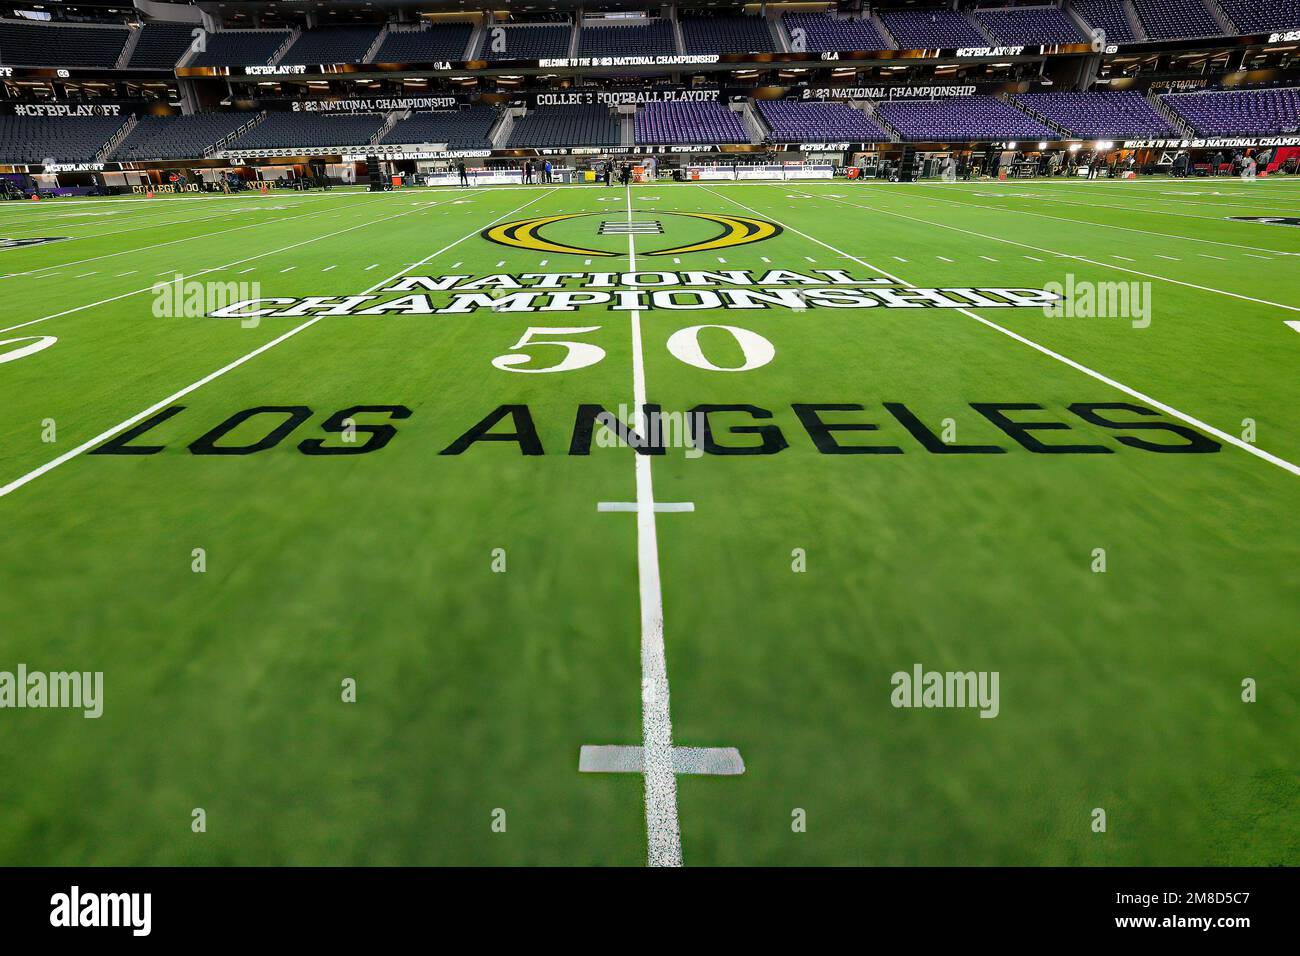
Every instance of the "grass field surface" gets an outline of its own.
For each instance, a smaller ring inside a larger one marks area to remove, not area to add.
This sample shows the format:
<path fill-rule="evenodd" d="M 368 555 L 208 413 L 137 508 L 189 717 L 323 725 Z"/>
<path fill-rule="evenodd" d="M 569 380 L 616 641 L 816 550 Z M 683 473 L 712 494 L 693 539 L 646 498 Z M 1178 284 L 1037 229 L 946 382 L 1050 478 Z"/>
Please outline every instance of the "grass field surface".
<path fill-rule="evenodd" d="M 0 739 L 0 864 L 1085 864 L 1298 864 L 1300 562 L 1300 228 L 1273 220 L 1300 217 L 1300 181 L 1144 180 L 1134 182 L 673 184 L 51 201 L 0 204 L 0 670 L 103 671 L 102 716 L 35 707 L 5 711 Z M 609 445 L 602 425 L 581 448 L 583 407 L 633 414 L 639 401 L 708 422 L 708 435 L 654 455 Z M 998 709 L 895 707 L 893 674 L 925 671 L 998 672 Z M 1051 290 L 1123 283 L 1133 299 L 1124 315 L 1049 315 L 986 290 Z M 299 314 L 220 319 L 206 301 L 184 308 L 194 283 L 255 283 L 261 309 Z M 872 305 L 822 297 L 727 308 L 726 289 L 887 289 Z M 743 775 L 673 774 L 671 746 L 738 749 Z M 583 745 L 644 745 L 645 773 L 579 773 Z M 907 302 L 909 288 L 986 291 L 933 308 Z M 543 295 L 495 303 L 454 296 L 516 293 L 496 274 Z M 692 286 L 657 286 L 649 273 L 714 273 Z M 367 295 L 330 316 L 319 299 Z M 555 301 L 556 290 L 627 296 Z M 405 311 L 360 313 L 414 294 Z M 759 287 L 773 269 L 807 278 Z"/>

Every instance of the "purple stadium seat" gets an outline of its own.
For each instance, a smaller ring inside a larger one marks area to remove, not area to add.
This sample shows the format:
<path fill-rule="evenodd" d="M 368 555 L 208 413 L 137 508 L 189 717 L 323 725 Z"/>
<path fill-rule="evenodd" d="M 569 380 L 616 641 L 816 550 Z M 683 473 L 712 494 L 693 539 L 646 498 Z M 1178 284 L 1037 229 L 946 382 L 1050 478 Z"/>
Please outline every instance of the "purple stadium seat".
<path fill-rule="evenodd" d="M 1300 132 L 1300 88 L 1218 91 L 1166 94 L 1161 99 L 1189 123 L 1199 135 L 1207 136 L 1248 135 L 1277 135 Z"/>
<path fill-rule="evenodd" d="M 656 144 L 679 144 L 742 143 L 749 142 L 749 138 L 738 115 L 721 103 L 713 102 L 657 102 L 647 104 L 638 109 L 635 118 L 635 138 L 637 143 Z"/>
<path fill-rule="evenodd" d="M 894 100 L 880 103 L 877 114 L 895 128 L 905 140 L 922 141 L 1017 139 L 1034 139 L 1053 138 L 1057 134 L 1022 112 L 992 96 L 973 95 L 939 100 Z"/>
<path fill-rule="evenodd" d="M 891 137 L 861 111 L 843 103 L 829 102 L 805 102 L 794 100 L 761 100 L 756 102 L 760 114 L 771 130 L 771 140 L 775 142 L 829 142 L 833 141 L 872 142 L 888 141 Z"/>
<path fill-rule="evenodd" d="M 1141 93 L 1133 91 L 1117 92 L 1059 92 L 1019 94 L 1015 99 L 1018 103 L 1078 138 L 1112 138 L 1130 136 L 1153 137 L 1173 136 L 1177 133 Z"/>

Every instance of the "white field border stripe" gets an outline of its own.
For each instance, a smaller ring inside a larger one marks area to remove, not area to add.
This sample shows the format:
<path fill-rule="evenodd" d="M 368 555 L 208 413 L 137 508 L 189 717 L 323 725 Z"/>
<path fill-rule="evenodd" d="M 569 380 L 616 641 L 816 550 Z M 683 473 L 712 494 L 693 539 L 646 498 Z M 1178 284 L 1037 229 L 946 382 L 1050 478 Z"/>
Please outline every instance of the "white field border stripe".
<path fill-rule="evenodd" d="M 116 235 L 179 223 L 203 222 L 240 215 L 241 211 L 237 209 L 225 209 L 195 219 L 192 214 L 171 218 L 167 215 L 180 210 L 160 210 L 155 208 L 143 210 L 123 210 L 109 219 L 98 213 L 68 212 L 42 218 L 34 216 L 22 222 L 12 222 L 5 224 L 6 230 L 21 225 L 44 229 L 74 230 L 83 227 L 109 227 L 104 232 L 70 235 L 66 242 Z M 71 222 L 62 222 L 63 218 L 76 220 Z M 303 205 L 308 202 L 304 199 L 296 205 Z M 268 205 L 267 211 L 276 211 Z M 313 197 L 313 202 L 318 201 L 320 197 Z"/>
<path fill-rule="evenodd" d="M 1201 213 L 1179 212 L 1174 210 L 1135 205 L 1133 203 L 1156 203 L 1162 206 L 1187 201 L 1166 197 L 1134 195 L 1114 197 L 1127 201 L 1120 203 L 1108 203 L 1097 201 L 1095 197 L 1089 197 L 1089 201 L 1065 198 L 1055 188 L 1017 196 L 1014 192 L 1003 193 L 1003 197 L 1027 201 L 1043 201 L 1068 205 L 1154 215 L 1174 216 L 1222 223 L 1232 220 L 1226 213 L 1237 207 L 1257 210 L 1264 209 L 1265 203 L 1200 203 L 1199 205 L 1218 207 L 1225 215 L 1209 215 Z M 923 182 L 916 185 L 951 189 L 952 185 L 934 182 Z M 1237 225 L 1253 225 L 1254 223 L 1244 222 Z M 988 194 L 975 194 L 983 199 Z"/>
<path fill-rule="evenodd" d="M 83 228 L 108 227 L 105 231 L 70 235 L 63 241 L 68 242 L 91 238 L 111 236 L 170 224 L 207 221 L 237 215 L 234 209 L 195 219 L 190 216 L 175 218 L 159 217 L 157 209 L 138 214 L 131 210 L 125 210 L 109 219 L 97 213 L 68 212 L 43 218 L 35 217 L 21 221 L 10 221 L 3 226 L 7 230 L 21 226 L 45 230 L 56 229 L 69 232 Z M 111 228 L 123 225 L 127 228 Z M 67 218 L 75 221 L 64 222 Z"/>
<path fill-rule="evenodd" d="M 673 753 L 669 690 L 664 641 L 664 619 L 650 455 L 635 454 L 638 565 L 641 638 L 641 681 L 647 856 L 649 866 L 682 866 L 682 854 Z M 634 308 L 630 314 L 634 401 L 638 434 L 650 434 L 644 408 L 647 401 L 640 311 Z M 636 272 L 635 233 L 628 232 L 629 272 Z M 632 197 L 630 184 L 626 187 L 628 223 L 632 222 Z"/>
<path fill-rule="evenodd" d="M 194 242 L 229 233 L 237 233 L 244 229 L 260 229 L 309 216 L 319 216 L 323 213 L 337 212 L 337 209 L 323 208 L 299 213 L 295 216 L 286 216 L 282 219 L 268 220 L 261 222 L 248 222 L 241 226 L 233 226 L 229 229 L 221 229 L 213 233 L 203 233 L 166 241 L 153 243 L 148 246 L 137 246 L 103 254 L 85 259 L 74 259 L 68 263 L 57 263 L 26 271 L 13 273 L 9 278 L 20 278 L 24 276 L 35 276 L 50 269 L 63 269 L 84 263 L 93 263 L 102 259 L 113 259 L 117 256 L 134 255 L 138 252 L 146 252 L 152 248 L 161 248 L 165 246 L 173 246 L 183 242 Z M 226 212 L 219 216 L 209 216 L 208 219 L 187 220 L 191 222 L 206 222 L 210 219 L 224 219 L 228 216 L 238 215 L 238 213 Z M 68 241 L 73 242 L 77 239 L 97 239 L 99 235 L 79 235 Z M 144 230 L 153 226 L 139 226 Z M 157 225 L 170 225 L 169 221 Z"/>
<path fill-rule="evenodd" d="M 903 219 L 924 225 L 950 230 L 968 235 L 1029 249 L 1038 252 L 1117 271 L 1123 272 L 1198 290 L 1295 312 L 1300 312 L 1300 307 L 1272 301 L 1150 273 L 1109 262 L 1093 259 L 1080 255 L 1068 254 L 1003 237 L 981 233 L 948 224 L 924 219 L 876 206 L 862 205 L 828 197 L 819 197 L 814 194 L 803 193 L 808 198 L 816 198 Z M 766 184 L 778 188 L 798 188 L 794 187 L 782 187 L 776 184 Z M 970 208 L 981 208 L 962 203 L 955 203 Z"/>
<path fill-rule="evenodd" d="M 246 363 L 311 327 L 327 316 L 316 316 L 209 374 L 28 473 L 0 487 L 0 499 L 103 442 L 169 406 L 174 402 Z M 480 233 L 485 226 L 480 226 L 419 261 L 408 266 L 371 287 L 360 294 L 367 294 L 394 281 L 415 268 L 428 262 L 462 242 Z M 490 221 L 487 227 L 524 208 L 548 194 L 538 194 L 522 205 Z M 411 212 L 422 212 L 433 207 L 423 207 Z"/>
<path fill-rule="evenodd" d="M 1300 466 L 1257 447 L 1135 389 L 1117 381 L 1074 360 L 966 309 L 955 309 L 960 313 L 1094 379 L 1148 404 L 1226 443 L 1239 448 L 1295 475 L 1300 476 Z M 903 285 L 914 288 L 913 284 L 834 247 L 794 227 L 781 223 L 784 228 Z M 713 193 L 756 215 L 771 217 L 721 193 Z"/>
<path fill-rule="evenodd" d="M 972 208 L 984 209 L 1016 215 L 1029 216 L 1064 222 L 1081 226 L 1111 229 L 1137 233 L 1141 235 L 1224 246 L 1279 255 L 1292 255 L 1297 253 L 1220 240 L 1215 240 L 1160 232 L 1108 223 L 1102 223 L 1047 214 L 1016 208 L 931 196 L 935 200 Z M 1046 196 L 1032 198 L 1008 196 L 1012 198 L 1031 201 L 1056 202 L 1122 211 L 1151 214 L 1157 212 L 1123 205 L 1078 203 Z M 1197 216 L 1193 218 L 1207 219 L 1221 223 L 1229 221 L 1226 217 L 1221 218 Z M 919 183 L 922 188 L 946 188 L 940 184 Z M 1172 215 L 1187 215 L 1178 213 Z"/>
<path fill-rule="evenodd" d="M 1164 183 L 1135 183 L 1121 186 L 1119 190 L 1101 193 L 1105 196 L 1141 202 L 1176 203 L 1204 206 L 1226 210 L 1237 207 L 1254 208 L 1265 203 L 1265 197 L 1261 197 L 1257 202 L 1217 202 L 1178 198 L 1166 193 L 1144 195 L 1133 190 L 1136 185 L 1168 185 Z M 1068 194 L 1069 190 L 1074 184 L 1070 182 L 1035 183 L 1031 181 L 1022 186 L 1018 184 L 1014 189 L 1039 190 L 1035 195 L 1028 194 L 1020 198 L 1045 198 L 1048 193 Z M 983 188 L 995 187 L 1002 189 L 1011 186 L 1011 182 L 986 181 L 982 183 L 967 183 L 945 184 L 937 182 L 927 182 L 919 184 L 951 188 L 955 185 L 964 187 L 963 192 L 972 191 L 969 187 L 978 185 Z M 1095 181 L 1088 188 L 1095 193 L 1102 183 Z M 1212 219 L 1219 217 L 1182 213 L 1181 215 Z M 1254 199 L 1254 192 L 1250 194 L 1237 193 L 1231 195 Z M 1057 199 L 1056 201 L 1087 205 L 1076 200 Z M 1123 206 L 1108 206 L 1117 209 L 1130 208 Z M 1014 190 L 1007 193 L 1008 197 L 1014 195 Z M 1295 202 L 1288 199 L 1283 202 Z"/>
<path fill-rule="evenodd" d="M 447 202 L 425 206 L 377 219 L 368 219 L 354 225 L 240 259 L 217 266 L 187 274 L 178 274 L 182 280 L 187 280 L 281 253 L 358 229 L 416 213 Z M 31 320 L 5 328 L 0 328 L 0 334 L 9 332 L 137 295 L 153 291 L 158 286 L 156 282 L 151 285 Z M 296 216 L 278 221 L 283 222 L 302 217 Z M 315 215 L 315 212 L 301 215 Z"/>
<path fill-rule="evenodd" d="M 279 201 L 304 202 L 311 198 L 354 198 L 370 195 L 364 188 L 340 187 L 337 192 L 325 192 L 318 195 L 305 195 L 289 190 L 278 190 L 285 196 L 273 191 L 263 198 L 258 190 L 247 190 L 238 193 L 214 195 L 208 194 L 175 193 L 159 194 L 161 198 L 149 199 L 143 196 L 137 198 L 125 197 L 112 197 L 73 199 L 66 198 L 41 200 L 41 202 L 54 204 L 50 208 L 58 209 L 71 205 L 85 204 L 94 205 L 119 205 L 135 203 L 146 203 L 155 206 L 163 206 L 169 203 L 188 203 L 196 201 L 210 202 L 225 201 L 263 201 L 274 196 Z M 0 203 L 0 211 L 6 211 L 13 207 L 16 215 L 23 215 L 22 210 L 30 210 L 33 205 L 28 201 L 22 202 Z"/>

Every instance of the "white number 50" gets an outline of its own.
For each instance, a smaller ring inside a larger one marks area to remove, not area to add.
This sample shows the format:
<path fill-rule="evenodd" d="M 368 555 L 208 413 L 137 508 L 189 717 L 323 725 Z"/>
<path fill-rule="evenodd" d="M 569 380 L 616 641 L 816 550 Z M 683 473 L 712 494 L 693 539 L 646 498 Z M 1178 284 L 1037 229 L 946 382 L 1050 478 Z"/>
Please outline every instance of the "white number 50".
<path fill-rule="evenodd" d="M 571 371 L 597 364 L 606 356 L 605 350 L 591 343 L 559 340 L 534 339 L 534 335 L 573 335 L 599 331 L 600 326 L 586 327 L 529 327 L 520 339 L 511 348 L 513 354 L 499 355 L 491 361 L 496 368 L 506 371 L 526 373 L 541 373 Z M 564 357 L 558 364 L 537 368 L 515 367 L 533 361 L 533 355 L 515 351 L 529 345 L 563 346 L 566 350 Z"/>

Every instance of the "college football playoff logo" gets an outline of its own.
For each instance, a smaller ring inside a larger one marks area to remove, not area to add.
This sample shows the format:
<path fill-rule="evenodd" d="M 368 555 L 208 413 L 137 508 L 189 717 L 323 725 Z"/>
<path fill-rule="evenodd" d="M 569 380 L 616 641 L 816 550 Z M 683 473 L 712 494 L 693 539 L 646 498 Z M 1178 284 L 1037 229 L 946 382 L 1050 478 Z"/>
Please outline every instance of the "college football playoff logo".
<path fill-rule="evenodd" d="M 752 217 L 706 213 L 654 211 L 655 216 L 677 216 L 713 223 L 722 227 L 721 231 L 707 240 L 641 253 L 647 256 L 665 256 L 735 247 L 772 238 L 782 233 L 782 227 L 772 222 Z M 543 229 L 556 223 L 591 216 L 608 216 L 606 213 L 588 212 L 529 218 L 501 224 L 488 228 L 481 233 L 483 238 L 498 244 L 531 250 L 591 257 L 607 257 L 622 256 L 623 252 L 580 247 L 546 238 L 542 234 Z M 610 220 L 598 229 L 598 234 L 615 234 L 641 231 L 626 228 L 626 220 Z M 605 227 L 616 223 L 623 224 L 613 229 Z M 643 222 L 633 226 L 645 226 Z"/>

